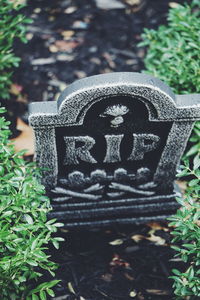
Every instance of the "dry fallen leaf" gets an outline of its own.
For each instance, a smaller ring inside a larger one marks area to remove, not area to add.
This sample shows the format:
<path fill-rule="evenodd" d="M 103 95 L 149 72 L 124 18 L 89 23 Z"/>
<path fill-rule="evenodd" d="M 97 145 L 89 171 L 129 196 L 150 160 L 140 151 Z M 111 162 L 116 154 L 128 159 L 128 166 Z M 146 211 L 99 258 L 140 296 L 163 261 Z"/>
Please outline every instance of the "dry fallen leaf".
<path fill-rule="evenodd" d="M 65 30 L 67 31 L 62 31 L 61 34 L 64 38 L 64 39 L 68 39 L 72 37 L 74 35 L 74 31 L 70 30 Z"/>
<path fill-rule="evenodd" d="M 145 237 L 141 235 L 137 234 L 135 235 L 134 235 L 130 238 L 136 242 L 138 242 L 144 239 L 145 239 Z"/>
<path fill-rule="evenodd" d="M 107 282 L 111 282 L 112 280 L 113 275 L 109 273 L 104 273 L 106 274 L 103 274 L 101 278 L 105 281 Z"/>
<path fill-rule="evenodd" d="M 134 298 L 137 294 L 138 293 L 134 290 L 132 290 L 129 295 L 130 297 Z"/>
<path fill-rule="evenodd" d="M 130 5 L 136 5 L 140 4 L 141 0 L 125 0 L 127 1 L 124 1 Z"/>
<path fill-rule="evenodd" d="M 23 88 L 22 86 L 15 83 L 13 83 L 12 85 L 11 83 L 10 92 L 12 94 L 18 96 L 21 92 Z"/>
<path fill-rule="evenodd" d="M 109 242 L 109 244 L 115 246 L 115 245 L 119 245 L 123 244 L 123 240 L 121 239 L 116 239 L 116 240 Z"/>
<path fill-rule="evenodd" d="M 177 8 L 179 4 L 180 3 L 174 2 L 169 2 L 169 7 L 172 8 Z"/>
<path fill-rule="evenodd" d="M 68 282 L 67 286 L 68 286 L 69 291 L 74 294 L 76 294 L 73 287 L 71 282 Z"/>
<path fill-rule="evenodd" d="M 72 51 L 75 48 L 81 44 L 81 40 L 80 42 L 78 41 L 68 41 L 62 40 L 58 40 L 54 43 L 56 44 L 50 45 L 49 50 L 54 53 L 59 51 L 64 52 Z"/>
<path fill-rule="evenodd" d="M 139 292 L 137 296 L 137 299 L 140 300 L 145 300 L 144 296 L 140 293 L 142 292 Z"/>
<path fill-rule="evenodd" d="M 152 295 L 170 295 L 170 292 L 168 290 L 164 290 L 150 289 L 146 289 L 146 292 Z"/>
<path fill-rule="evenodd" d="M 132 12 L 136 12 L 140 10 L 146 3 L 146 0 L 125 0 L 125 1 L 131 8 Z"/>
<path fill-rule="evenodd" d="M 185 192 L 187 188 L 187 181 L 176 180 L 175 182 L 178 186 L 180 189 L 182 194 L 185 194 Z"/>
<path fill-rule="evenodd" d="M 124 260 L 120 258 L 118 254 L 114 254 L 114 258 L 113 256 L 111 263 L 110 261 L 110 265 L 112 268 L 121 267 L 129 268 L 130 266 L 130 264 Z"/>
<path fill-rule="evenodd" d="M 73 6 L 69 7 L 64 10 L 64 13 L 69 14 L 70 14 L 76 11 L 77 9 L 77 7 Z"/>
<path fill-rule="evenodd" d="M 88 75 L 83 71 L 80 71 L 78 70 L 73 73 L 79 78 L 79 79 L 84 78 Z"/>
<path fill-rule="evenodd" d="M 33 129 L 24 122 L 19 118 L 17 120 L 17 129 L 21 131 L 21 134 L 16 138 L 12 139 L 14 146 L 16 152 L 26 149 L 27 151 L 25 154 L 25 156 L 32 155 L 34 154 L 34 136 Z"/>
<path fill-rule="evenodd" d="M 166 241 L 162 238 L 159 236 L 157 236 L 153 234 L 152 233 L 150 237 L 146 237 L 146 240 L 148 240 L 154 243 L 156 244 L 154 245 L 161 245 L 159 246 L 163 245 L 166 245 Z"/>
<path fill-rule="evenodd" d="M 151 222 L 146 225 L 149 227 L 155 232 L 156 230 L 160 230 L 169 231 L 169 228 L 163 226 L 159 223 L 155 222 Z"/>
<path fill-rule="evenodd" d="M 131 281 L 134 281 L 136 279 L 134 277 L 127 273 L 124 273 L 125 278 L 126 278 Z"/>

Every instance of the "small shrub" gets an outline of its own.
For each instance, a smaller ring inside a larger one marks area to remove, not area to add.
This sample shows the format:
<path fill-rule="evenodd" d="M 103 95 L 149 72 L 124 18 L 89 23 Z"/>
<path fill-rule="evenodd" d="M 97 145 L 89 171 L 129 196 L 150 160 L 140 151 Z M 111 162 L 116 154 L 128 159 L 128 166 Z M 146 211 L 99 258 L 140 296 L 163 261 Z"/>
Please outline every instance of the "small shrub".
<path fill-rule="evenodd" d="M 147 54 L 144 61 L 147 70 L 146 73 L 152 74 L 167 83 L 174 91 L 176 93 L 186 94 L 191 93 L 200 93 L 200 42 L 199 38 L 200 34 L 200 2 L 198 1 L 195 6 L 193 0 L 193 5 L 178 5 L 176 7 L 169 10 L 168 21 L 168 25 L 161 26 L 156 30 L 144 29 L 144 32 L 142 36 L 143 41 L 140 46 L 148 46 Z"/>
<path fill-rule="evenodd" d="M 145 29 L 143 35 L 142 34 L 143 42 L 138 46 L 148 46 L 147 53 L 144 61 L 146 69 L 145 73 L 151 74 L 167 83 L 172 88 L 175 93 L 179 94 L 200 93 L 200 23 L 200 0 L 193 0 L 190 5 L 177 5 L 177 7 L 169 9 L 168 25 L 164 26 L 160 26 L 157 30 L 153 30 Z M 200 122 L 197 122 L 194 129 L 192 137 L 190 141 L 196 144 L 187 152 L 187 156 L 195 155 L 200 151 Z"/>
<path fill-rule="evenodd" d="M 168 83 L 176 94 L 200 93 L 200 4 L 199 0 L 193 0 L 190 5 L 179 5 L 169 10 L 168 25 L 160 27 L 156 30 L 145 29 L 142 36 L 143 42 L 139 46 L 148 46 L 147 53 L 144 61 L 146 69 L 145 73 L 151 74 Z M 186 269 L 184 273 L 177 270 L 173 270 L 173 274 L 175 295 L 180 299 L 197 299 L 200 295 L 200 239 L 200 179 L 200 122 L 196 122 L 190 142 L 193 143 L 185 157 L 193 157 L 193 169 L 191 169 L 192 162 L 187 162 L 186 165 L 181 167 L 182 171 L 178 176 L 192 176 L 193 178 L 189 183 L 184 199 L 176 199 L 181 203 L 182 209 L 178 210 L 175 216 L 171 218 L 171 225 L 175 226 L 175 230 L 172 233 L 174 237 L 173 242 L 180 243 L 182 246 L 173 246 L 177 253 L 186 264 Z"/>
<path fill-rule="evenodd" d="M 35 284 L 37 280 L 41 275 L 41 269 L 47 270 L 53 275 L 56 268 L 56 264 L 50 261 L 48 256 L 45 252 L 49 243 L 53 243 L 56 248 L 58 248 L 58 242 L 63 238 L 56 237 L 52 238 L 52 233 L 57 232 L 57 227 L 62 226 L 61 222 L 56 224 L 55 220 L 47 220 L 47 214 L 51 209 L 49 201 L 45 194 L 44 188 L 38 181 L 39 172 L 33 163 L 26 163 L 22 158 L 23 152 L 15 153 L 13 145 L 9 142 L 8 138 L 10 133 L 8 129 L 8 122 L 6 122 L 4 117 L 0 117 L 0 296 L 1 300 L 33 300 L 46 300 L 46 293 L 53 297 L 54 294 L 51 288 L 59 281 L 55 280 L 45 283 L 43 283 L 31 290 L 31 282 Z M 0 108 L 0 113 L 4 113 L 4 109 Z"/>
<path fill-rule="evenodd" d="M 174 231 L 171 232 L 174 237 L 172 241 L 176 243 L 181 242 L 181 246 L 172 246 L 177 252 L 176 256 L 181 257 L 182 261 L 188 265 L 184 273 L 176 269 L 172 270 L 175 276 L 170 277 L 174 279 L 174 283 L 175 293 L 178 297 L 178 299 L 186 299 L 183 297 L 190 296 L 200 296 L 200 167 L 200 156 L 195 156 L 193 163 L 194 165 L 192 171 L 187 161 L 184 166 L 181 166 L 182 172 L 178 176 L 192 175 L 194 178 L 189 182 L 187 190 L 185 194 L 184 199 L 177 199 L 181 205 L 181 209 L 177 211 L 176 215 L 170 218 L 171 222 L 170 225 L 175 227 Z"/>
<path fill-rule="evenodd" d="M 12 72 L 13 67 L 17 67 L 19 64 L 20 58 L 15 56 L 13 49 L 13 44 L 16 38 L 19 38 L 22 42 L 26 42 L 25 34 L 26 28 L 24 25 L 31 22 L 31 20 L 26 18 L 24 15 L 17 13 L 24 5 L 19 4 L 19 1 L 15 0 L 16 1 L 6 0 L 0 0 L 0 96 L 2 99 L 9 98 L 9 88 L 12 82 L 11 78 Z"/>

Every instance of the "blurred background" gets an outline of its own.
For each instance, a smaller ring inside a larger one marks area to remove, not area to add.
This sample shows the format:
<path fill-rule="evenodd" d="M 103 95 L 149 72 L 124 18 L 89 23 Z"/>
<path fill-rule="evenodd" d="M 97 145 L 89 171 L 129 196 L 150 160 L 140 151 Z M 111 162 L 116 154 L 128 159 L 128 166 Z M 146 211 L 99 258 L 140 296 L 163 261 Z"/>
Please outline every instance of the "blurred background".
<path fill-rule="evenodd" d="M 20 11 L 33 20 L 33 23 L 28 25 L 26 36 L 28 43 L 23 45 L 19 40 L 15 42 L 14 51 L 21 59 L 20 67 L 16 69 L 13 79 L 14 84 L 13 91 L 19 90 L 23 96 L 19 97 L 21 102 L 46 101 L 57 99 L 59 93 L 71 83 L 76 80 L 88 76 L 104 73 L 123 71 L 135 72 L 139 72 L 144 69 L 143 61 L 145 54 L 145 47 L 138 47 L 144 28 L 151 28 L 156 29 L 158 26 L 167 22 L 167 14 L 170 7 L 175 7 L 179 3 L 186 2 L 181 0 L 173 2 L 168 0 L 87 0 L 29 0 L 26 7 Z"/>

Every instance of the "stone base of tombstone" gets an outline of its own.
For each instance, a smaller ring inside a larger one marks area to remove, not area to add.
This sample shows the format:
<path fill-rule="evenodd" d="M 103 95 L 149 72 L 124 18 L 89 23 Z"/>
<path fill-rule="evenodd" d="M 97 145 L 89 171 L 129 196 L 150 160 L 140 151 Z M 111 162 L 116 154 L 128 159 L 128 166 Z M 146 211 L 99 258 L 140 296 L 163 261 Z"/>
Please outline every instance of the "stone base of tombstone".
<path fill-rule="evenodd" d="M 176 211 L 180 206 L 175 197 L 180 197 L 181 195 L 176 186 L 177 191 L 171 194 L 165 195 L 159 195 L 148 197 L 143 196 L 142 198 L 132 197 L 120 200 L 117 199 L 113 200 L 109 199 L 96 202 L 90 200 L 84 201 L 85 200 L 74 202 L 69 203 L 68 199 L 67 201 L 60 197 L 56 197 L 51 194 L 53 211 L 49 215 L 50 218 L 54 218 L 64 223 L 64 227 L 71 228 L 78 228 L 101 227 L 131 224 L 135 224 L 137 225 L 147 223 L 153 221 L 162 221 L 166 219 L 176 212 Z"/>
<path fill-rule="evenodd" d="M 53 210 L 49 216 L 63 222 L 66 227 L 79 227 L 102 226 L 133 223 L 137 224 L 155 220 L 163 220 L 175 212 L 179 206 L 175 199 L 179 193 L 174 187 L 174 180 L 179 163 L 194 124 L 194 121 L 200 119 L 200 95 L 176 95 L 161 81 L 148 75 L 133 73 L 114 73 L 94 76 L 77 81 L 67 88 L 61 95 L 57 102 L 41 102 L 32 104 L 30 110 L 30 123 L 34 128 L 36 143 L 36 160 L 40 167 L 44 168 L 43 177 L 43 183 L 52 202 Z"/>

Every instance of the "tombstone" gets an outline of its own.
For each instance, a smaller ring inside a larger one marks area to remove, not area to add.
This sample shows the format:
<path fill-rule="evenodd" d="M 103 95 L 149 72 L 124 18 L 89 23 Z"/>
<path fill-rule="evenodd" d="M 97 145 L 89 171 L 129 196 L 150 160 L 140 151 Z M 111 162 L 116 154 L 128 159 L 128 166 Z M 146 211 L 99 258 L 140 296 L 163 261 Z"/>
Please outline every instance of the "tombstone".
<path fill-rule="evenodd" d="M 69 227 L 79 227 L 102 226 L 133 223 L 137 224 L 155 220 L 162 220 L 174 213 L 178 207 L 175 198 L 181 193 L 173 186 L 177 168 L 194 124 L 194 121 L 200 119 L 200 95 L 174 95 L 170 88 L 158 79 L 143 74 L 123 72 L 99 75 L 79 80 L 72 84 L 62 93 L 57 102 L 39 102 L 31 104 L 30 113 L 30 124 L 34 128 L 36 145 L 36 162 L 44 169 L 42 182 L 45 186 L 53 207 L 50 217 L 55 217 Z"/>

